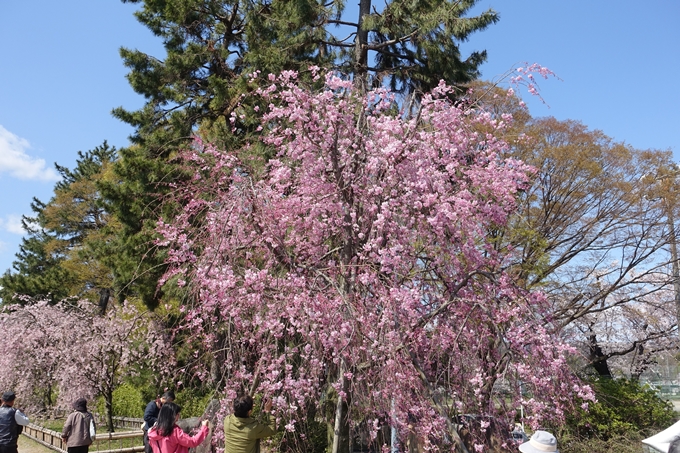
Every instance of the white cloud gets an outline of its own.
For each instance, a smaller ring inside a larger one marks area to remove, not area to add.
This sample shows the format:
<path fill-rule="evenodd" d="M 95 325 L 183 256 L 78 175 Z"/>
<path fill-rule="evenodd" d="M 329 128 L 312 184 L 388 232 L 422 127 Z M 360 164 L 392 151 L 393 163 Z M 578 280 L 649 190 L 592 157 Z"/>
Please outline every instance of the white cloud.
<path fill-rule="evenodd" d="M 7 173 L 17 178 L 24 180 L 31 180 L 54 181 L 61 179 L 55 170 L 46 166 L 45 160 L 29 156 L 26 151 L 30 146 L 28 141 L 12 133 L 0 125 L 0 173 Z"/>
<path fill-rule="evenodd" d="M 4 228 L 8 231 L 12 233 L 22 235 L 26 233 L 26 232 L 22 226 L 21 220 L 21 216 L 13 214 L 9 214 L 4 223 Z"/>
<path fill-rule="evenodd" d="M 1 228 L 13 234 L 23 235 L 27 232 L 23 229 L 21 222 L 21 216 L 14 214 L 8 214 L 5 219 L 0 218 L 0 228 Z"/>

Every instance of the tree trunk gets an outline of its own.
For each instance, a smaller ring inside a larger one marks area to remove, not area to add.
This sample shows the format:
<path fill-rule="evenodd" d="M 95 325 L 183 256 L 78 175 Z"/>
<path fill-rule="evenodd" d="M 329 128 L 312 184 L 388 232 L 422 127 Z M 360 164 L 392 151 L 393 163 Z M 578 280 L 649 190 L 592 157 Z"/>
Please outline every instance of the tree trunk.
<path fill-rule="evenodd" d="M 360 0 L 359 7 L 359 14 L 357 31 L 355 41 L 354 69 L 355 85 L 363 92 L 368 91 L 368 31 L 363 29 L 364 21 L 364 17 L 370 14 L 371 0 Z"/>
<path fill-rule="evenodd" d="M 593 332 L 588 338 L 589 348 L 589 360 L 593 367 L 600 377 L 612 377 L 610 369 L 607 362 L 608 358 L 603 352 L 597 340 L 596 336 Z"/>
<path fill-rule="evenodd" d="M 345 399 L 338 393 L 335 413 L 335 417 L 333 433 L 333 440 L 331 453 L 350 453 L 350 443 L 349 406 L 350 402 L 349 387 L 349 382 L 345 377 L 345 365 L 343 359 L 340 366 L 339 374 L 342 384 L 341 390 L 345 395 Z"/>
<path fill-rule="evenodd" d="M 111 288 L 102 288 L 99 292 L 99 300 L 98 304 L 100 316 L 103 316 L 106 312 L 111 296 Z"/>
<path fill-rule="evenodd" d="M 107 389 L 104 396 L 105 400 L 105 414 L 108 432 L 114 432 L 113 416 L 112 411 L 112 403 L 113 397 L 112 393 L 113 393 L 111 389 Z"/>

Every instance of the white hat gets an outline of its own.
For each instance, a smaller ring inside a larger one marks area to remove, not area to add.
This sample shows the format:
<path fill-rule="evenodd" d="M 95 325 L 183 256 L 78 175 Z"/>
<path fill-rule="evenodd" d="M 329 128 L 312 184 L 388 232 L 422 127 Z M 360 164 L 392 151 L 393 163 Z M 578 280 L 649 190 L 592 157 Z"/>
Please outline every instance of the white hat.
<path fill-rule="evenodd" d="M 560 453 L 557 449 L 557 442 L 555 437 L 551 434 L 545 431 L 537 430 L 533 434 L 529 440 L 519 446 L 519 450 L 523 453 L 542 453 L 549 452 Z"/>

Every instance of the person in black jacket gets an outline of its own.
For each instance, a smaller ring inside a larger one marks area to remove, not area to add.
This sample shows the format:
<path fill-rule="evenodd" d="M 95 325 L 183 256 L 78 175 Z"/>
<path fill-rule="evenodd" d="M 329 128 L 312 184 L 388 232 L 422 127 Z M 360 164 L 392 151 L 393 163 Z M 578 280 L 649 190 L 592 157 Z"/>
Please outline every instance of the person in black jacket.
<path fill-rule="evenodd" d="M 145 449 L 145 453 L 152 453 L 152 451 L 148 439 L 148 430 L 156 423 L 161 407 L 167 402 L 173 402 L 175 398 L 173 391 L 166 391 L 161 397 L 148 403 L 145 409 L 143 418 L 145 423 L 142 428 L 144 431 L 143 440 Z"/>
<path fill-rule="evenodd" d="M 22 411 L 13 407 L 15 402 L 16 394 L 12 391 L 3 392 L 2 399 L 2 403 L 0 407 L 0 453 L 18 453 L 18 448 L 17 444 L 18 438 L 22 431 L 24 426 L 29 425 L 29 420 Z"/>

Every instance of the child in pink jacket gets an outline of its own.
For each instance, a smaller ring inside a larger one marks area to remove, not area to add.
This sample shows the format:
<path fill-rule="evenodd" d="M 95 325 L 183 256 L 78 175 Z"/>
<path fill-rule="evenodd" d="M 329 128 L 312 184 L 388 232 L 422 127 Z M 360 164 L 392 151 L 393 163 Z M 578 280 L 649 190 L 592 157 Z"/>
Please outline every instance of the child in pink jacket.
<path fill-rule="evenodd" d="M 185 433 L 176 423 L 179 419 L 180 407 L 174 403 L 168 402 L 161 407 L 156 424 L 148 431 L 149 442 L 154 453 L 188 453 L 188 448 L 195 448 L 203 442 L 209 433 L 208 421 L 204 420 L 201 425 L 200 431 L 192 437 Z"/>

